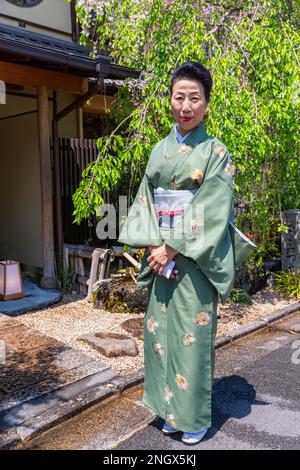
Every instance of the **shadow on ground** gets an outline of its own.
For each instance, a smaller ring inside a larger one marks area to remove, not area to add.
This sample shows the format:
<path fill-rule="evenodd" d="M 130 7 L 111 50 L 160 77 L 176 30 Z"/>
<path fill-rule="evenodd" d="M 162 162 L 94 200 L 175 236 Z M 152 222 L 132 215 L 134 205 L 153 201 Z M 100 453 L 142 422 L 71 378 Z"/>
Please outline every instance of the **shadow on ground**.
<path fill-rule="evenodd" d="M 262 401 L 256 399 L 256 392 L 253 385 L 248 382 L 242 376 L 235 375 L 225 377 L 216 379 L 214 381 L 212 401 L 212 426 L 202 441 L 206 441 L 212 438 L 223 426 L 230 418 L 240 419 L 250 415 L 252 406 L 255 405 L 266 406 L 270 404 L 268 402 Z M 165 422 L 160 418 L 156 418 L 150 425 L 160 430 Z M 181 442 L 181 435 L 177 434 L 168 436 L 175 441 Z"/>

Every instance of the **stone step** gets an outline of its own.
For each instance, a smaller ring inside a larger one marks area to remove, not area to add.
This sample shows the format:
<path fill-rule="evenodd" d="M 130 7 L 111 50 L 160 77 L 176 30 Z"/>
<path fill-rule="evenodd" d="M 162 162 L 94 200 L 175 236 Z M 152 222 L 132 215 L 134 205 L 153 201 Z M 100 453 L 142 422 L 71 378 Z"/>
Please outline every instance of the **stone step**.
<path fill-rule="evenodd" d="M 73 450 L 106 450 L 118 447 L 120 443 L 139 431 L 143 429 L 156 419 L 156 415 L 145 406 L 142 402 L 143 385 L 125 390 L 117 396 L 105 401 L 85 410 L 33 439 L 27 442 L 23 442 L 18 448 L 26 448 L 34 450 L 51 450 L 55 449 L 62 450 L 68 449 Z"/>
<path fill-rule="evenodd" d="M 10 428 L 16 428 L 26 421 L 40 415 L 44 412 L 54 407 L 58 407 L 81 393 L 94 387 L 102 385 L 116 378 L 117 374 L 109 367 L 105 367 L 101 362 L 93 361 L 83 366 L 80 366 L 72 370 L 73 380 L 70 376 L 67 381 L 60 384 L 52 384 L 53 389 L 51 391 L 51 383 L 39 383 L 34 393 L 31 386 L 20 391 L 19 400 L 17 394 L 14 399 L 8 398 L 6 402 L 3 400 L 3 409 L 0 413 L 0 430 L 1 432 Z M 27 399 L 31 394 L 36 394 L 35 398 Z M 42 386 L 46 387 L 42 393 Z"/>

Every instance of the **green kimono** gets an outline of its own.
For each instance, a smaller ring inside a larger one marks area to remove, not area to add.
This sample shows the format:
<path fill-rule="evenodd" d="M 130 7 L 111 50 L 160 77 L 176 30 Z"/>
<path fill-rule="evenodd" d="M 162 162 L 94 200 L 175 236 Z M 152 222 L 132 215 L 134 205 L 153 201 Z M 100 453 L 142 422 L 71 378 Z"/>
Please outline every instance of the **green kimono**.
<path fill-rule="evenodd" d="M 147 261 L 149 250 L 145 250 L 137 285 L 139 289 L 148 288 L 149 294 L 144 327 L 145 374 L 143 402 L 172 426 L 183 432 L 196 432 L 211 426 L 211 403 L 215 353 L 214 345 L 217 323 L 217 303 L 226 301 L 232 287 L 236 268 L 255 249 L 255 245 L 238 231 L 230 221 L 233 201 L 233 168 L 226 148 L 221 142 L 207 134 L 202 124 L 189 134 L 182 144 L 178 143 L 173 127 L 168 136 L 154 147 L 138 192 L 120 233 L 119 242 L 136 247 L 160 246 L 165 243 L 180 252 L 174 258 L 179 273 L 176 279 L 168 279 L 153 272 Z M 154 204 L 154 187 L 171 190 L 196 189 L 191 201 L 175 225 L 168 231 L 160 227 Z"/>

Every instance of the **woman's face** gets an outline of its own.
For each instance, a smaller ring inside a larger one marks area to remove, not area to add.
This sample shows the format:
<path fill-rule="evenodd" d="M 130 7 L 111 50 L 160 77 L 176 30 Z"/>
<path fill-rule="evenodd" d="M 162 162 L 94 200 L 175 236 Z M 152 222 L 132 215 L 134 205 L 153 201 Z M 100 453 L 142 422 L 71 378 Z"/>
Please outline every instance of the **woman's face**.
<path fill-rule="evenodd" d="M 185 135 L 198 126 L 203 120 L 207 104 L 205 97 L 203 85 L 199 81 L 190 79 L 182 78 L 174 83 L 171 98 L 171 109 L 172 115 L 178 123 L 180 134 Z"/>

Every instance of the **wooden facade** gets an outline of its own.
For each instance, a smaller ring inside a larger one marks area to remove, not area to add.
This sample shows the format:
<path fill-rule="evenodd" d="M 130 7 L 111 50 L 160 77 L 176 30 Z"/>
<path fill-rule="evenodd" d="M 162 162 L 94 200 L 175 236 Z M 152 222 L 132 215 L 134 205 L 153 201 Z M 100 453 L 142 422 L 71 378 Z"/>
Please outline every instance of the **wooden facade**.
<path fill-rule="evenodd" d="M 57 247 L 61 245 L 58 241 L 57 228 L 62 215 L 65 238 L 63 242 L 82 243 L 91 236 L 87 222 L 79 227 L 72 224 L 72 196 L 79 183 L 83 168 L 97 157 L 96 141 L 80 140 L 76 137 L 84 137 L 82 129 L 82 115 L 84 111 L 105 115 L 108 105 L 113 104 L 113 97 L 104 98 L 97 94 L 100 89 L 94 90 L 94 84 L 106 77 L 110 79 L 138 78 L 140 72 L 115 65 L 105 54 L 92 59 L 89 50 L 76 43 L 78 32 L 73 1 L 70 5 L 59 0 L 51 2 L 42 2 L 31 8 L 21 8 L 5 1 L 0 13 L 0 80 L 10 92 L 10 104 L 0 107 L 0 132 L 7 141 L 15 140 L 14 148 L 18 155 L 10 155 L 9 144 L 5 147 L 8 154 L 3 154 L 3 145 L 0 161 L 0 172 L 4 168 L 7 174 L 11 172 L 11 184 L 7 175 L 5 183 L 6 187 L 0 194 L 3 203 L 8 207 L 11 202 L 5 197 L 13 197 L 13 192 L 19 180 L 23 183 L 21 175 L 16 176 L 19 167 L 13 165 L 13 161 L 28 162 L 25 168 L 28 173 L 31 167 L 35 178 L 29 178 L 32 186 L 18 192 L 19 201 L 12 201 L 11 208 L 6 225 L 11 224 L 12 230 L 15 223 L 13 209 L 15 204 L 19 224 L 13 235 L 21 247 L 16 256 L 21 263 L 31 264 L 43 270 L 42 286 L 47 287 L 54 287 L 55 281 Z M 31 224 L 35 229 L 35 239 L 41 243 L 38 259 L 32 264 L 27 254 L 31 251 L 37 251 L 31 239 Z M 60 164 L 53 165 L 50 144 L 52 138 L 59 147 Z M 57 195 L 58 185 L 62 194 L 62 214 L 58 214 Z M 0 243 L 11 242 L 8 230 L 2 238 L 0 229 Z M 23 135 L 23 142 L 18 142 L 17 130 L 29 129 Z M 28 214 L 24 217 L 21 211 L 24 200 Z M 64 135 L 61 130 L 63 127 L 69 131 Z M 29 197 L 39 203 L 34 206 Z M 2 165 L 5 160 L 9 161 L 11 165 Z M 24 102 L 26 97 L 31 106 Z M 98 97 L 93 101 L 93 94 Z M 36 208 L 30 212 L 31 206 Z"/>

